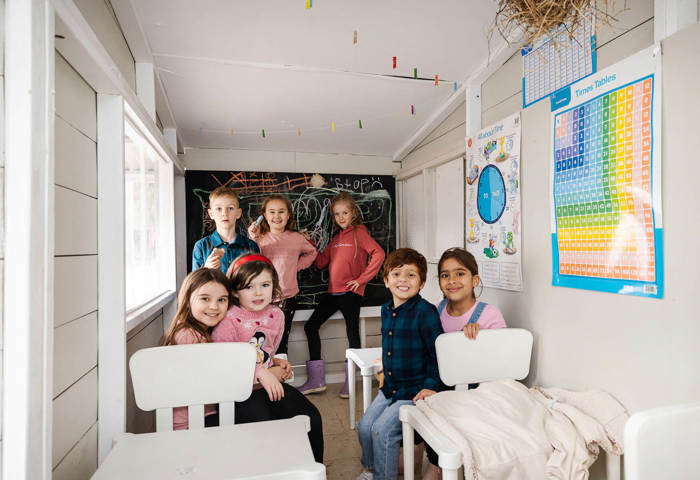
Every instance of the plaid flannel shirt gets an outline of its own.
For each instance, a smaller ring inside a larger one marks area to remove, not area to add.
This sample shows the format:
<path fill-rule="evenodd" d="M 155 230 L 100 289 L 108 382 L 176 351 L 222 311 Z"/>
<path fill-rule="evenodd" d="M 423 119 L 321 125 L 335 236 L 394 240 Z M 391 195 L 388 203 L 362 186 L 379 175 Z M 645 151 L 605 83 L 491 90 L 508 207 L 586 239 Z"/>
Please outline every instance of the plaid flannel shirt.
<path fill-rule="evenodd" d="M 382 305 L 381 313 L 382 349 L 382 359 L 384 375 L 383 394 L 394 401 L 412 399 L 421 389 L 429 389 L 439 391 L 444 387 L 439 377 L 435 346 L 436 337 L 444 332 L 436 307 L 424 299 L 418 294 L 396 308 L 393 308 L 393 300 Z"/>

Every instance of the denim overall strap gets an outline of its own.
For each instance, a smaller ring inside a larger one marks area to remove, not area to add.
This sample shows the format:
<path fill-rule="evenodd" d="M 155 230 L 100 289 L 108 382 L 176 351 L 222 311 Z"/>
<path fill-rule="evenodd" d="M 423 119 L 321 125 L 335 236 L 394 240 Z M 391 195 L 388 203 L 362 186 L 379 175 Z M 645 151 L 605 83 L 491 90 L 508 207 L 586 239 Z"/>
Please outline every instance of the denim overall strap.
<path fill-rule="evenodd" d="M 466 323 L 476 323 L 480 317 L 487 304 L 483 302 L 478 302 L 468 322 Z"/>
<path fill-rule="evenodd" d="M 440 315 L 442 315 L 442 313 L 445 309 L 448 301 L 447 298 L 443 298 L 439 303 L 437 307 L 438 313 Z"/>

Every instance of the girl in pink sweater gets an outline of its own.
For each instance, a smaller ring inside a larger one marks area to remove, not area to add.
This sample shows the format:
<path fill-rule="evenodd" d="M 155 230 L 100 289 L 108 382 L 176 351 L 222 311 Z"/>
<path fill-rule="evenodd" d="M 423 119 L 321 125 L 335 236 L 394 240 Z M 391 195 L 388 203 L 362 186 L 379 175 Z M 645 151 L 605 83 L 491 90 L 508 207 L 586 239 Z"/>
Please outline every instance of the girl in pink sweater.
<path fill-rule="evenodd" d="M 178 298 L 178 309 L 161 345 L 175 345 L 212 342 L 211 329 L 220 323 L 226 314 L 230 301 L 229 282 L 226 276 L 219 270 L 204 268 L 200 268 L 189 274 L 182 283 Z M 173 430 L 188 429 L 188 407 L 176 407 L 173 411 Z M 205 427 L 218 425 L 218 415 L 216 405 L 205 405 Z"/>
<path fill-rule="evenodd" d="M 296 296 L 299 291 L 297 280 L 297 272 L 311 266 L 317 255 L 316 248 L 308 241 L 307 237 L 296 231 L 293 209 L 290 200 L 285 195 L 274 194 L 265 198 L 261 206 L 262 220 L 260 224 L 254 222 L 248 229 L 250 238 L 256 242 L 260 248 L 262 254 L 271 260 L 279 277 L 280 287 L 282 291 L 280 307 L 284 315 L 284 330 L 277 352 L 277 356 L 286 360 L 288 349 L 288 340 L 297 303 Z"/>
<path fill-rule="evenodd" d="M 362 218 L 358 206 L 350 193 L 342 192 L 335 196 L 331 203 L 331 210 L 335 223 L 340 230 L 331 240 L 324 250 L 315 260 L 315 266 L 320 269 L 328 266 L 329 274 L 329 293 L 321 297 L 316 308 L 304 327 L 307 336 L 310 360 L 306 363 L 308 380 L 298 389 L 305 394 L 325 391 L 325 365 L 321 357 L 321 345 L 319 330 L 322 324 L 337 311 L 341 311 L 346 323 L 346 330 L 350 348 L 361 348 L 359 329 L 359 312 L 366 285 L 377 273 L 385 259 L 385 253 L 376 241 L 372 239 L 362 222 Z M 348 398 L 347 367 L 345 383 L 340 393 L 341 398 Z"/>
<path fill-rule="evenodd" d="M 248 399 L 235 405 L 235 423 L 245 423 L 290 418 L 297 415 L 309 415 L 311 427 L 308 435 L 316 462 L 323 462 L 323 437 L 321 416 L 315 406 L 296 389 L 282 382 L 291 376 L 291 367 L 288 361 L 274 357 L 284 330 L 283 312 L 272 303 L 279 301 L 281 294 L 278 276 L 270 260 L 263 255 L 250 253 L 239 257 L 229 266 L 228 275 L 231 283 L 232 305 L 221 322 L 217 325 L 212 334 L 213 342 L 248 342 L 257 349 L 257 363 L 255 368 L 253 392 Z"/>

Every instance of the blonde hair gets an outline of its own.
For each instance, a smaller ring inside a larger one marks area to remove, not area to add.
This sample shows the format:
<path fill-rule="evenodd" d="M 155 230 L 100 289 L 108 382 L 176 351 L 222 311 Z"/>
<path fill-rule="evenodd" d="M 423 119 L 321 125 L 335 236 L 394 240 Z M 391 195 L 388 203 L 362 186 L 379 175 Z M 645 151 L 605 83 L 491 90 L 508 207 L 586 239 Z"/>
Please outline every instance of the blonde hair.
<path fill-rule="evenodd" d="M 261 237 L 271 231 L 270 226 L 265 216 L 265 212 L 268 204 L 272 201 L 276 200 L 284 202 L 289 214 L 289 217 L 285 226 L 285 230 L 296 231 L 296 224 L 292 204 L 288 197 L 286 195 L 278 194 L 272 194 L 265 198 L 260 209 L 260 215 L 264 216 L 260 224 L 259 235 Z"/>
<path fill-rule="evenodd" d="M 175 339 L 178 332 L 184 329 L 190 329 L 203 338 L 207 342 L 211 342 L 210 327 L 207 326 L 196 320 L 192 314 L 190 299 L 193 293 L 199 288 L 207 283 L 214 282 L 223 285 L 228 293 L 228 302 L 230 306 L 232 300 L 230 292 L 230 287 L 228 278 L 219 269 L 200 268 L 190 273 L 184 280 L 179 292 L 177 312 L 171 324 L 166 333 L 161 345 L 172 345 L 176 344 Z"/>
<path fill-rule="evenodd" d="M 231 197 L 240 205 L 239 197 L 237 193 L 234 189 L 224 186 L 220 186 L 215 189 L 209 194 L 209 202 L 210 206 L 215 199 L 223 197 Z"/>

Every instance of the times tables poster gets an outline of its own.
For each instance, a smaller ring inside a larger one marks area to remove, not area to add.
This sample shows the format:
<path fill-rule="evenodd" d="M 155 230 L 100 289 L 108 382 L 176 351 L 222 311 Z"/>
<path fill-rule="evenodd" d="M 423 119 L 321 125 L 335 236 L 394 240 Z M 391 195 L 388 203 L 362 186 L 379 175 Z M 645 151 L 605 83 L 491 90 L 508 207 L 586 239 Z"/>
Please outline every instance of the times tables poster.
<path fill-rule="evenodd" d="M 660 135 L 661 95 L 661 49 L 651 47 L 587 78 L 557 92 L 550 97 L 552 122 L 550 173 L 551 234 L 553 262 L 552 285 L 659 298 L 663 297 L 663 280 Z"/>
<path fill-rule="evenodd" d="M 466 175 L 466 235 L 467 249 L 476 257 L 480 276 L 484 286 L 518 291 L 522 290 L 521 245 L 520 156 L 521 128 L 519 112 L 480 131 L 475 135 L 466 139 L 467 162 Z"/>

